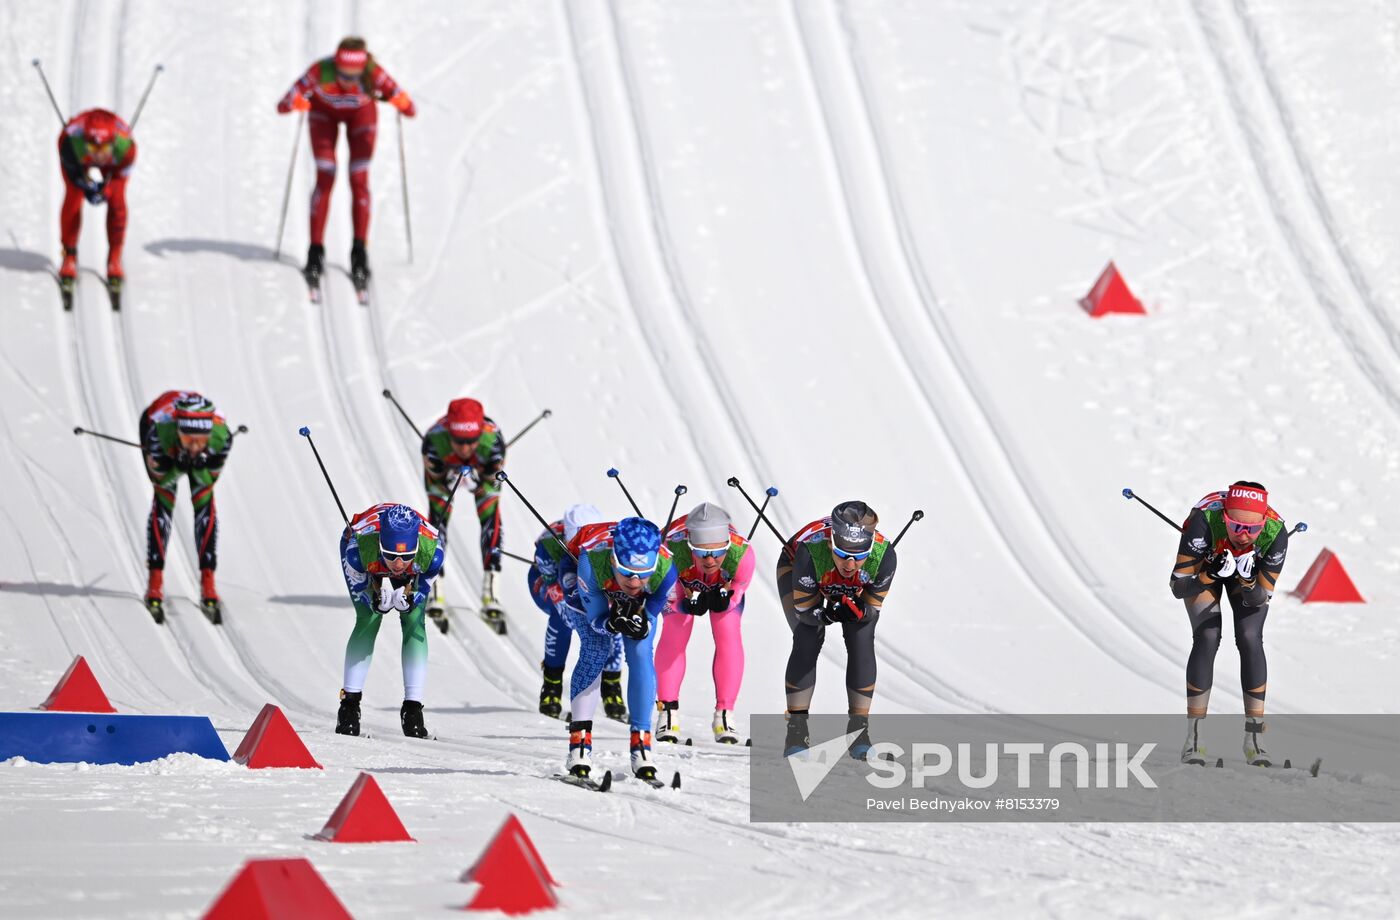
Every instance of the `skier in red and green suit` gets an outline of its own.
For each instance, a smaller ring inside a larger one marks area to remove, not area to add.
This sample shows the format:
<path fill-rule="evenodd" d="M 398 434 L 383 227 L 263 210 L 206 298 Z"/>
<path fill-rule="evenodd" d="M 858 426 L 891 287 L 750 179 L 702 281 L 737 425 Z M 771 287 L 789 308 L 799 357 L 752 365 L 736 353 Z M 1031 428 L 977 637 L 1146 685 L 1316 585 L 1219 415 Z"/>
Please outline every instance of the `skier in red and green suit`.
<path fill-rule="evenodd" d="M 65 185 L 65 195 L 61 209 L 60 222 L 63 256 L 59 274 L 62 281 L 71 281 L 77 275 L 77 247 L 81 226 L 83 199 L 92 205 L 107 203 L 106 227 L 109 247 L 107 268 L 108 282 L 118 282 L 123 278 L 122 255 L 127 219 L 126 186 L 137 156 L 137 147 L 126 122 L 111 112 L 103 109 L 90 109 L 75 116 L 65 125 L 58 139 L 58 152 Z"/>

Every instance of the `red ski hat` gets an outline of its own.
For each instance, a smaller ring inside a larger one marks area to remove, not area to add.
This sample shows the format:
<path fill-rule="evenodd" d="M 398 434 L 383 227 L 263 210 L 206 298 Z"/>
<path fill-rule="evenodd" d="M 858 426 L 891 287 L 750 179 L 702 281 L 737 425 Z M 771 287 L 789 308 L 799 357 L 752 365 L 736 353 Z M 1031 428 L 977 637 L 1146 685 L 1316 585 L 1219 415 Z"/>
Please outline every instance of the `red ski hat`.
<path fill-rule="evenodd" d="M 1233 484 L 1228 488 L 1224 502 L 1224 511 L 1252 511 L 1262 513 L 1267 513 L 1268 505 L 1268 492 L 1261 486 L 1242 482 Z"/>
<path fill-rule="evenodd" d="M 334 58 L 335 66 L 342 71 L 362 70 L 367 64 L 369 55 L 365 49 L 355 49 L 343 48 L 337 50 Z"/>
<path fill-rule="evenodd" d="M 484 411 L 480 402 L 474 399 L 464 398 L 453 400 L 449 405 L 446 419 L 449 432 L 454 439 L 462 440 L 480 438 L 484 427 Z"/>

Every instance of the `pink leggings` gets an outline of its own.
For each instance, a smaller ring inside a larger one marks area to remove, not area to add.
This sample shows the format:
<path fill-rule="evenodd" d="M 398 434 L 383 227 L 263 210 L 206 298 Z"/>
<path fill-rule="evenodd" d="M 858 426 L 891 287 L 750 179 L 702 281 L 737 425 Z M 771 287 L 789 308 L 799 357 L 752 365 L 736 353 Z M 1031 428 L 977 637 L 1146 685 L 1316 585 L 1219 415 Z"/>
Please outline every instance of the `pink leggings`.
<path fill-rule="evenodd" d="M 742 609 L 708 614 L 715 644 L 713 670 L 717 709 L 732 710 L 741 686 L 745 662 L 741 631 Z M 662 629 L 655 654 L 658 699 L 665 701 L 678 700 L 686 668 L 686 649 L 697 617 L 688 614 L 667 612 L 664 616 Z"/>

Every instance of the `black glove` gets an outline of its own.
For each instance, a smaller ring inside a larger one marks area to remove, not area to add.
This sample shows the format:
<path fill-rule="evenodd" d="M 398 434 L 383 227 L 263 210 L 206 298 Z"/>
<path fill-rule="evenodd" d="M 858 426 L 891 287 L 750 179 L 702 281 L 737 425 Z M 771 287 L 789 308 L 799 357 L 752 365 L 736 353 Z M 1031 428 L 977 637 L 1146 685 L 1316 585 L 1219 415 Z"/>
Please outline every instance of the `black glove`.
<path fill-rule="evenodd" d="M 708 600 L 708 610 L 718 613 L 726 611 L 729 607 L 731 596 L 731 592 L 722 586 L 716 586 L 702 593 L 701 600 Z"/>
<path fill-rule="evenodd" d="M 649 621 L 644 611 L 639 606 L 628 609 L 624 607 L 615 607 L 612 613 L 606 621 L 604 626 L 608 631 L 636 640 L 645 639 L 649 632 Z"/>
<path fill-rule="evenodd" d="M 75 184 L 82 190 L 87 200 L 91 204 L 99 204 L 104 200 L 105 194 L 105 182 L 95 182 L 86 178 L 80 178 Z"/>
<path fill-rule="evenodd" d="M 695 616 L 703 616 L 709 609 L 707 591 L 696 591 L 688 593 L 682 598 L 681 607 L 683 612 Z"/>
<path fill-rule="evenodd" d="M 1227 549 L 1221 549 L 1205 557 L 1201 571 L 1215 581 L 1220 581 L 1235 575 L 1237 570 L 1236 557 Z"/>
<path fill-rule="evenodd" d="M 191 458 L 190 465 L 193 469 L 204 469 L 209 465 L 210 459 L 210 455 L 208 451 L 202 451 Z"/>
<path fill-rule="evenodd" d="M 824 605 L 820 608 L 822 621 L 825 624 L 856 622 L 862 618 L 862 614 L 855 602 L 848 597 L 843 596 L 838 598 L 829 598 Z"/>
<path fill-rule="evenodd" d="M 193 460 L 193 456 L 181 450 L 173 459 L 173 465 L 182 472 L 187 472 L 192 468 Z"/>

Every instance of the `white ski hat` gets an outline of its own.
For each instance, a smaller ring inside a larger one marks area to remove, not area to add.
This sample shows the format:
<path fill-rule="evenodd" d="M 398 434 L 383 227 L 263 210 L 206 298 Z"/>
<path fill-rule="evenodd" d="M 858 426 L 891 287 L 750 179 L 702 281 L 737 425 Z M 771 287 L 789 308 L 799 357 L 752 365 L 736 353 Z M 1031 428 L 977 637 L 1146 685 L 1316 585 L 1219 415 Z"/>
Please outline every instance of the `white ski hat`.
<path fill-rule="evenodd" d="M 707 502 L 702 502 L 689 512 L 686 522 L 689 542 L 696 545 L 729 541 L 731 521 L 729 515 L 717 505 Z"/>
<path fill-rule="evenodd" d="M 563 516 L 564 534 L 565 542 L 571 542 L 582 527 L 588 524 L 601 522 L 603 518 L 601 511 L 595 505 L 583 503 L 569 506 L 565 511 Z"/>

